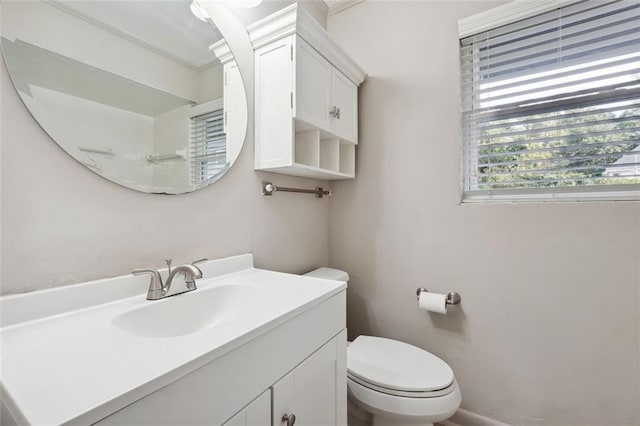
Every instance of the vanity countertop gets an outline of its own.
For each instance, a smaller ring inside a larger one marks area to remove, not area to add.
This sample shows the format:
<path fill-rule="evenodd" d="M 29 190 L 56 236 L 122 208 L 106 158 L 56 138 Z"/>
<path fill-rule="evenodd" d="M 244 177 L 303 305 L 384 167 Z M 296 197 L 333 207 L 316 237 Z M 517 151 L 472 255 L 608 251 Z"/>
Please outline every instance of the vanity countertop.
<path fill-rule="evenodd" d="M 242 262 L 234 262 L 243 268 L 232 272 L 224 263 L 226 259 L 210 262 L 202 266 L 205 278 L 198 281 L 198 290 L 157 301 L 147 301 L 144 293 L 117 299 L 117 292 L 91 306 L 76 305 L 74 310 L 14 323 L 0 329 L 1 351 L 0 389 L 4 403 L 20 424 L 88 424 L 93 423 L 189 373 L 346 289 L 346 283 L 255 269 L 251 255 L 244 255 Z M 176 302 L 178 298 L 195 298 L 216 287 L 240 285 L 271 295 L 246 312 L 220 324 L 208 326 L 188 334 L 151 337 L 132 333 L 114 325 L 121 314 L 151 305 Z M 1 306 L 17 312 L 32 299 L 34 304 L 43 304 L 42 291 L 29 294 L 0 298 Z M 84 283 L 61 290 L 72 298 L 75 290 L 78 295 L 96 283 Z M 54 300 L 59 289 L 50 291 Z M 216 276 L 215 271 L 226 273 Z"/>

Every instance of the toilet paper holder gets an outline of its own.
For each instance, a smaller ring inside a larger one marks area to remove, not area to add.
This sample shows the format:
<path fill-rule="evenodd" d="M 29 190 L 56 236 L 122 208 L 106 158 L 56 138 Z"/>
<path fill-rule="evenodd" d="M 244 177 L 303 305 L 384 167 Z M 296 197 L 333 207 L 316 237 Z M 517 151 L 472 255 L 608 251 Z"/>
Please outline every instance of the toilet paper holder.
<path fill-rule="evenodd" d="M 446 296 L 446 302 L 445 300 L 446 305 L 456 305 L 461 303 L 461 297 L 459 293 L 455 292 L 449 292 Z M 420 287 L 422 288 L 418 288 L 416 292 L 417 296 L 418 301 L 422 292 L 427 292 L 429 291 L 425 288 Z"/>

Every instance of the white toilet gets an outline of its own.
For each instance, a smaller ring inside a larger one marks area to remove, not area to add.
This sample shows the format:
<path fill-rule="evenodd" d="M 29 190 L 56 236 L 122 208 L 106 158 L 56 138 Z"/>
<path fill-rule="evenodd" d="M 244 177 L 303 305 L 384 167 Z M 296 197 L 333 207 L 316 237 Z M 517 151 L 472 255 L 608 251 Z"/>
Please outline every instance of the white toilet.
<path fill-rule="evenodd" d="M 349 426 L 354 426 L 371 424 L 375 426 L 402 426 L 407 425 L 426 426 L 450 418 L 459 407 L 461 402 L 461 394 L 452 370 L 443 360 L 424 350 L 408 344 L 390 339 L 368 336 L 358 336 L 347 348 L 347 372 L 349 403 Z M 348 281 L 349 276 L 346 272 L 329 268 L 320 268 L 306 274 L 313 277 L 344 281 Z"/>

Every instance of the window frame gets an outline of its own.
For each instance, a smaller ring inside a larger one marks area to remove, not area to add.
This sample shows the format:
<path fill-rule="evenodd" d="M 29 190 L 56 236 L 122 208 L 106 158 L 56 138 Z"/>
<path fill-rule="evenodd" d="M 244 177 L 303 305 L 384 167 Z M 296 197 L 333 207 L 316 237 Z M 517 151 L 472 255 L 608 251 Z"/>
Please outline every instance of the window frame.
<path fill-rule="evenodd" d="M 221 98 L 196 105 L 191 107 L 188 114 L 189 137 L 188 156 L 187 158 L 188 164 L 189 184 L 199 187 L 209 184 L 220 178 L 223 171 L 229 168 L 228 161 L 225 168 L 220 169 L 220 171 L 211 177 L 205 177 L 203 180 L 203 165 L 204 161 L 200 161 L 200 163 L 196 165 L 195 160 L 192 156 L 192 145 L 193 141 L 192 136 L 192 130 L 193 120 L 198 117 L 218 111 L 222 111 L 223 117 L 223 121 L 225 112 L 223 99 Z M 196 179 L 196 174 L 199 174 L 199 179 Z"/>
<path fill-rule="evenodd" d="M 463 124 L 461 103 L 460 128 L 460 203 L 516 203 L 539 202 L 598 202 L 621 201 L 640 201 L 640 184 L 633 183 L 616 185 L 557 187 L 480 190 L 467 191 L 470 175 L 469 156 L 471 152 L 466 143 L 470 138 L 464 137 L 465 128 Z M 544 2 L 534 2 L 523 0 L 515 0 L 510 3 L 458 20 L 458 36 L 459 40 L 525 19 L 537 16 L 582 1 L 580 0 L 551 0 Z M 465 93 L 461 91 L 460 102 Z M 460 74 L 460 86 L 462 83 L 462 74 Z"/>

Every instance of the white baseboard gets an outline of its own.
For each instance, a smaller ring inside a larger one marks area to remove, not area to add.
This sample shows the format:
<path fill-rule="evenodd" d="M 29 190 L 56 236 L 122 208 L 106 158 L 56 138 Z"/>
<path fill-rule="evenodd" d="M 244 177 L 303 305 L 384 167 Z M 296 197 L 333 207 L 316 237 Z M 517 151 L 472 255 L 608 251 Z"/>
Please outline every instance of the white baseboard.
<path fill-rule="evenodd" d="M 491 418 L 480 415 L 464 409 L 458 409 L 456 413 L 448 420 L 440 422 L 443 426 L 510 426 L 510 425 Z"/>

